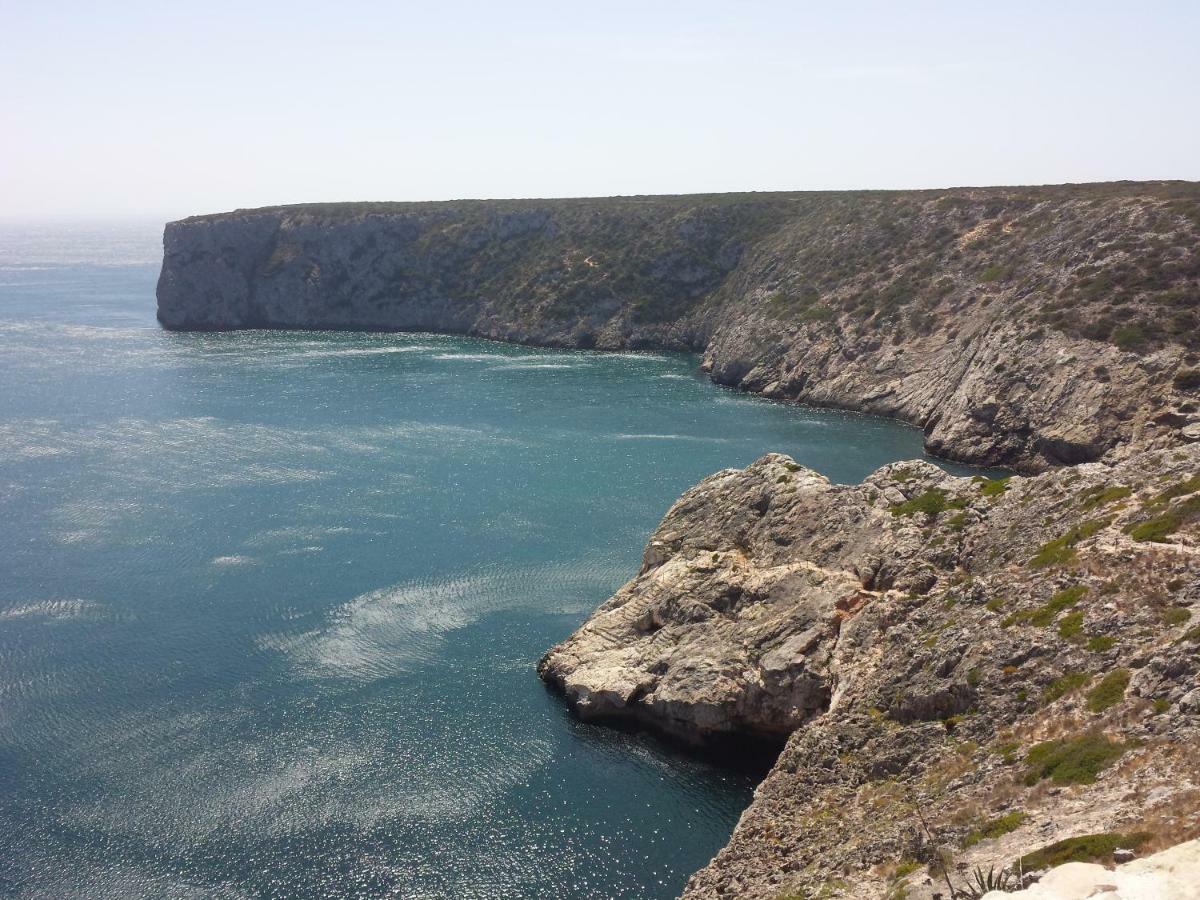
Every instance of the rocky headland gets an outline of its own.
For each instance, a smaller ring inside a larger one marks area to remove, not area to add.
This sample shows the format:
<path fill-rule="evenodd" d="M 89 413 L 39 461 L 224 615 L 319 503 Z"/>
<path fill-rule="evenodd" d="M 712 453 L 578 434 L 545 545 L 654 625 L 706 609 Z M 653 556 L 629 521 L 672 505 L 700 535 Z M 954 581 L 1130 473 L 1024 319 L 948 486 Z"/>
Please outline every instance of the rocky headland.
<path fill-rule="evenodd" d="M 1002 480 L 955 477 L 924 461 L 892 464 L 854 486 L 836 485 L 782 455 L 767 455 L 744 470 L 720 471 L 680 497 L 649 541 L 639 573 L 538 666 L 581 716 L 600 720 L 626 719 L 699 744 L 741 734 L 787 741 L 726 848 L 687 885 L 686 898 L 875 897 L 951 897 L 939 865 L 944 858 L 954 889 L 963 889 L 975 868 L 1042 870 L 1049 859 L 1109 860 L 1117 848 L 1145 851 L 1200 836 L 1200 764 L 1193 753 L 1200 726 L 1200 447 L 1192 446 Z M 1045 854 L 1065 840 L 1060 859 Z"/>
<path fill-rule="evenodd" d="M 1200 482 L 1200 187 L 1174 182 L 1032 188 L 279 207 L 191 218 L 167 225 L 159 320 L 175 329 L 300 328 L 431 330 L 566 347 L 695 349 L 714 381 L 775 397 L 894 416 L 922 426 L 929 451 L 958 460 L 1012 466 L 1010 479 L 957 478 L 922 460 L 888 465 L 857 485 L 838 485 L 778 454 L 712 476 L 683 495 L 650 539 L 639 572 L 538 666 L 581 717 L 633 723 L 697 745 L 767 743 L 780 752 L 725 849 L 687 884 L 685 898 L 944 898 L 981 896 L 989 870 L 1009 889 L 1062 862 L 1112 864 L 1200 838 Z"/>
<path fill-rule="evenodd" d="M 1182 181 L 904 192 L 771 193 L 563 200 L 301 205 L 199 216 L 167 224 L 158 294 L 158 320 L 171 329 L 303 328 L 442 331 L 534 344 L 607 349 L 698 350 L 713 380 L 769 396 L 893 416 L 923 427 L 930 452 L 962 461 L 1036 471 L 1058 464 L 1092 461 L 1130 446 L 1168 446 L 1200 435 L 1200 412 L 1194 392 L 1200 381 L 1200 186 Z"/>

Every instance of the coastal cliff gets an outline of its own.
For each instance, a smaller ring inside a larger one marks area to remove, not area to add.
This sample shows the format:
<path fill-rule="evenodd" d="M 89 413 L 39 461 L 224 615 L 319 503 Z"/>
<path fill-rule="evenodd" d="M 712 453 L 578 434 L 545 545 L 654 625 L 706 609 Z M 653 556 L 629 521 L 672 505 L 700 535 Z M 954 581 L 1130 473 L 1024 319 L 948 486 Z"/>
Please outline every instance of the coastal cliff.
<path fill-rule="evenodd" d="M 768 396 L 897 417 L 924 428 L 928 450 L 944 457 L 1032 472 L 1141 447 L 1168 447 L 1200 436 L 1200 185 L 1164 182 L 906 192 L 773 193 L 563 200 L 299 205 L 194 217 L 167 225 L 158 295 L 158 320 L 171 329 L 278 328 L 441 331 L 534 344 L 603 349 L 674 349 L 704 352 L 704 366 L 715 381 Z"/>
<path fill-rule="evenodd" d="M 242 211 L 169 223 L 158 293 L 160 322 L 172 329 L 318 328 L 447 331 L 546 346 L 698 350 L 712 380 L 769 397 L 894 416 L 921 426 L 930 452 L 968 462 L 1010 466 L 1022 474 L 1006 480 L 956 478 L 921 460 L 884 467 L 857 486 L 837 485 L 777 454 L 706 479 L 675 503 L 647 545 L 640 572 L 538 666 L 582 718 L 631 722 L 698 745 L 758 742 L 783 749 L 725 849 L 687 884 L 687 899 L 930 898 L 965 887 L 972 866 L 1037 870 L 1066 859 L 1111 862 L 1114 849 L 1149 852 L 1200 836 L 1200 769 L 1188 750 L 1200 737 L 1200 232 L 1200 186 L 1180 183 L 1123 183 L 1039 188 L 302 206 Z"/>
<path fill-rule="evenodd" d="M 639 573 L 538 666 L 584 719 L 628 721 L 700 744 L 742 735 L 787 742 L 724 850 L 689 882 L 684 898 L 927 898 L 965 888 L 975 867 L 1032 871 L 1070 859 L 1111 863 L 1114 848 L 1145 852 L 1200 836 L 1200 767 L 1192 751 L 1200 731 L 1200 448 L 1146 451 L 1118 464 L 1097 463 L 1005 480 L 954 477 L 924 461 L 891 464 L 856 485 L 838 485 L 778 454 L 712 476 L 681 496 L 650 540 Z"/>

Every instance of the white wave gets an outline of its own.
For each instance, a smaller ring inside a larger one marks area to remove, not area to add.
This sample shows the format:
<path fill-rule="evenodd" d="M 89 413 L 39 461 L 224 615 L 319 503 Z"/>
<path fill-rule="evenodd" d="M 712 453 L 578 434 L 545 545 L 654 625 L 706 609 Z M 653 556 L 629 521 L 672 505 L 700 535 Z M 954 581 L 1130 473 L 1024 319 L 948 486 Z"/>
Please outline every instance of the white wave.
<path fill-rule="evenodd" d="M 450 353 L 440 353 L 432 355 L 430 359 L 449 361 L 449 360 L 460 361 L 483 361 L 496 360 L 500 358 L 499 354 L 478 354 L 449 352 Z"/>
<path fill-rule="evenodd" d="M 82 599 L 49 599 L 32 602 L 2 610 L 0 610 L 0 620 L 11 620 L 33 618 L 42 618 L 56 620 L 74 619 L 88 614 L 96 609 L 96 604 Z"/>
<path fill-rule="evenodd" d="M 289 526 L 281 528 L 270 529 L 254 535 L 245 542 L 249 546 L 262 547 L 276 544 L 301 543 L 311 545 L 321 541 L 331 536 L 353 533 L 353 529 L 346 526 Z"/>
<path fill-rule="evenodd" d="M 670 357 L 651 353 L 629 352 L 607 352 L 602 355 L 606 358 L 635 360 L 646 361 L 670 361 Z"/>
<path fill-rule="evenodd" d="M 311 351 L 296 354 L 303 359 L 338 357 L 371 356 L 431 351 L 437 348 L 425 345 L 406 345 L 404 346 L 376 347 L 357 347 Z"/>
<path fill-rule="evenodd" d="M 489 371 L 507 371 L 530 370 L 553 370 L 576 369 L 583 368 L 583 366 L 577 365 L 557 363 L 520 363 L 516 364 L 506 364 L 489 367 Z"/>
<path fill-rule="evenodd" d="M 730 439 L 710 436 L 662 433 L 619 433 L 612 436 L 619 440 L 670 440 L 713 443 L 724 443 Z"/>
<path fill-rule="evenodd" d="M 252 557 L 243 555 L 229 555 L 225 556 L 218 556 L 211 560 L 211 565 L 222 567 L 236 567 L 256 564 L 257 560 Z"/>
<path fill-rule="evenodd" d="M 146 520 L 149 513 L 170 513 L 170 495 L 189 491 L 244 486 L 316 482 L 332 476 L 348 455 L 370 462 L 385 459 L 389 462 L 379 487 L 389 490 L 410 490 L 419 485 L 411 474 L 391 470 L 397 458 L 423 458 L 467 445 L 478 455 L 502 446 L 520 446 L 522 440 L 497 428 L 413 421 L 354 427 L 321 424 L 301 429 L 196 416 L 158 421 L 124 418 L 86 426 L 52 419 L 29 419 L 0 422 L 0 463 L 40 459 L 69 460 L 79 475 L 87 475 L 98 487 L 93 495 L 71 496 L 53 512 L 55 529 L 64 543 L 79 543 L 122 531 L 124 540 L 139 540 L 127 527 Z M 324 543 L 322 537 L 298 537 L 294 541 L 307 545 Z"/>
<path fill-rule="evenodd" d="M 589 559 L 572 563 L 461 577 L 426 583 L 411 583 L 382 588 L 359 595 L 336 609 L 323 626 L 300 633 L 270 633 L 259 637 L 259 647 L 286 655 L 297 668 L 310 677 L 366 681 L 402 672 L 435 658 L 449 632 L 468 626 L 489 613 L 530 602 L 531 584 L 553 593 L 555 603 L 574 595 L 593 605 L 597 599 L 611 592 L 620 577 L 613 577 L 608 564 Z"/>
<path fill-rule="evenodd" d="M 309 546 L 287 548 L 279 551 L 279 555 L 289 556 L 292 555 L 304 555 L 323 552 L 325 548 L 319 545 L 307 545 Z"/>
<path fill-rule="evenodd" d="M 0 323 L 0 333 L 13 334 L 37 334 L 68 338 L 72 340 L 96 341 L 101 340 L 127 340 L 131 338 L 140 338 L 157 333 L 157 329 L 151 326 L 136 327 L 122 326 L 113 326 L 28 320 L 5 320 Z"/>

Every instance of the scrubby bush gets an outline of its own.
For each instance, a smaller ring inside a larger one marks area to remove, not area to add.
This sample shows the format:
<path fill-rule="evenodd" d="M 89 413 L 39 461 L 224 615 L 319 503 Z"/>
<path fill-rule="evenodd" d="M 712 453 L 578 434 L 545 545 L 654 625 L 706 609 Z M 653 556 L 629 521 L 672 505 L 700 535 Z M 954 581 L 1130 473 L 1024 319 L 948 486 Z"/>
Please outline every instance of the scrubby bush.
<path fill-rule="evenodd" d="M 1163 514 L 1129 524 L 1124 529 L 1134 540 L 1148 542 L 1164 542 L 1184 525 L 1200 516 L 1200 496 L 1193 496 L 1174 506 Z"/>
<path fill-rule="evenodd" d="M 1103 712 L 1123 699 L 1130 680 L 1130 672 L 1125 669 L 1117 669 L 1107 674 L 1087 695 L 1087 708 L 1093 712 Z"/>
<path fill-rule="evenodd" d="M 1074 738 L 1048 741 L 1035 745 L 1026 756 L 1028 767 L 1025 776 L 1025 784 L 1032 785 L 1046 778 L 1059 785 L 1094 783 L 1100 772 L 1112 765 L 1126 750 L 1125 745 L 1111 740 L 1101 734 L 1090 733 Z"/>
<path fill-rule="evenodd" d="M 1161 617 L 1164 624 L 1168 626 L 1173 627 L 1184 624 L 1191 619 L 1191 614 L 1190 610 L 1180 607 L 1169 607 L 1163 611 Z"/>
<path fill-rule="evenodd" d="M 1088 587 L 1084 585 L 1075 585 L 1059 591 L 1053 595 L 1048 602 L 1032 613 L 1028 623 L 1041 627 L 1051 624 L 1060 612 L 1072 607 L 1078 603 L 1088 591 Z"/>
<path fill-rule="evenodd" d="M 893 516 L 910 516 L 921 513 L 936 517 L 947 509 L 962 509 L 967 503 L 962 499 L 948 499 L 946 492 L 938 488 L 932 488 L 917 496 L 902 503 L 891 505 L 890 510 Z"/>
<path fill-rule="evenodd" d="M 980 493 L 986 497 L 998 497 L 1008 490 L 1008 482 L 1011 475 L 993 479 L 982 476 L 976 476 L 974 480 L 980 485 Z"/>
<path fill-rule="evenodd" d="M 1065 616 L 1058 622 L 1058 629 L 1059 633 L 1063 638 L 1070 639 L 1078 636 L 1082 629 L 1085 614 L 1081 611 L 1076 611 Z"/>
<path fill-rule="evenodd" d="M 1136 849 L 1150 839 L 1151 835 L 1145 832 L 1119 833 L 1113 832 L 1087 835 L 1065 839 L 1021 857 L 1016 865 L 1023 871 L 1033 871 L 1050 868 L 1070 862 L 1109 862 L 1114 851 L 1119 848 Z"/>
<path fill-rule="evenodd" d="M 968 849 L 984 840 L 998 838 L 1019 828 L 1029 817 L 1023 812 L 1019 811 L 1014 811 L 987 821 L 971 831 L 964 840 L 963 846 Z"/>
<path fill-rule="evenodd" d="M 1091 675 L 1085 672 L 1073 672 L 1062 676 L 1049 684 L 1042 693 L 1043 702 L 1050 703 L 1086 685 L 1091 679 Z"/>
<path fill-rule="evenodd" d="M 1081 496 L 1081 508 L 1086 511 L 1094 509 L 1114 501 L 1125 498 L 1131 495 L 1132 489 L 1126 486 L 1098 486 L 1084 492 Z"/>
<path fill-rule="evenodd" d="M 1147 342 L 1148 336 L 1145 328 L 1139 324 L 1120 326 L 1113 330 L 1110 339 L 1115 345 L 1121 349 L 1129 351 L 1135 350 Z"/>

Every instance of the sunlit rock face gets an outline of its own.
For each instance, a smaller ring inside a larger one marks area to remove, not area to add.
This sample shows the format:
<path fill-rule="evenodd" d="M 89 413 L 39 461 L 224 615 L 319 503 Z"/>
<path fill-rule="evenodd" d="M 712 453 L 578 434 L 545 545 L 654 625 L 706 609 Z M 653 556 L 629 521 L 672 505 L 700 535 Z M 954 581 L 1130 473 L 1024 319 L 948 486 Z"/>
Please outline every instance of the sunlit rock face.
<path fill-rule="evenodd" d="M 1083 847 L 1164 846 L 1190 836 L 1200 805 L 1200 772 L 1190 751 L 1200 730 L 1200 446 L 1145 452 L 1115 464 L 1097 463 L 1005 480 L 955 477 L 924 461 L 889 464 L 856 485 L 838 485 L 776 453 L 743 469 L 720 471 L 682 495 L 649 539 L 640 571 L 569 638 L 546 653 L 538 669 L 583 719 L 622 720 L 701 745 L 728 744 L 731 738 L 788 739 L 727 847 L 688 884 L 688 898 L 886 897 L 903 882 L 912 897 L 950 896 L 948 887 L 915 865 L 946 854 L 954 889 L 964 888 L 974 866 L 1005 871 L 1030 854 L 1083 834 L 1103 836 Z"/>
<path fill-rule="evenodd" d="M 1200 426 L 1200 310 L 1200 188 L 1179 182 L 910 192 L 703 195 L 582 200 L 301 205 L 196 217 L 168 224 L 158 294 L 160 322 L 172 329 L 300 328 L 444 331 L 533 344 L 610 349 L 651 348 L 699 350 L 714 381 L 770 396 L 895 416 L 924 427 L 929 450 L 961 461 L 1009 465 L 1027 471 L 1094 460 L 1130 446 L 1170 446 L 1195 440 Z"/>

